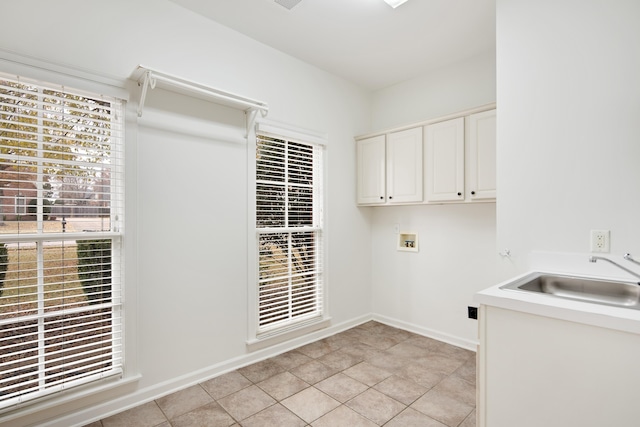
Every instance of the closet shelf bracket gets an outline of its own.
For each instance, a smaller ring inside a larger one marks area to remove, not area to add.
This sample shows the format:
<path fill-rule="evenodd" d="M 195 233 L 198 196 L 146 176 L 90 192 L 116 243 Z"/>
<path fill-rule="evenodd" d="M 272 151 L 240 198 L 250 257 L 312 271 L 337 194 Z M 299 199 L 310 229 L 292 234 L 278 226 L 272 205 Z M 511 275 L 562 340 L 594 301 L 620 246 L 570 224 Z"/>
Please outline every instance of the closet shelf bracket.
<path fill-rule="evenodd" d="M 246 127 L 253 126 L 258 112 L 264 118 L 268 113 L 268 106 L 266 103 L 215 88 L 143 66 L 138 66 L 131 76 L 133 80 L 138 82 L 141 87 L 141 93 L 137 113 L 138 117 L 142 117 L 145 102 L 150 88 L 152 90 L 158 87 L 174 92 L 190 96 L 233 108 L 244 111 L 248 118 Z"/>

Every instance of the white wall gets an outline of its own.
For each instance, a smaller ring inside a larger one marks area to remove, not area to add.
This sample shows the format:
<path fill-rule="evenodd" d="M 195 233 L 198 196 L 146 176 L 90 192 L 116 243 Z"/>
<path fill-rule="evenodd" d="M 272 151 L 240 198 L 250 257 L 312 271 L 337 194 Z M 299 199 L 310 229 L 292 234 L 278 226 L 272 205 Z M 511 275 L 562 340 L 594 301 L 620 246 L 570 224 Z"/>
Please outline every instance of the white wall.
<path fill-rule="evenodd" d="M 640 255 L 640 74 L 640 2 L 633 0 L 569 0 L 555 1 L 497 0 L 498 147 L 498 246 L 511 248 L 514 254 L 513 264 L 502 264 L 504 277 L 549 262 L 551 257 L 539 265 L 536 253 L 549 252 L 562 254 L 553 267 L 575 269 L 613 275 L 617 271 L 607 265 L 587 263 L 590 229 L 611 230 L 611 254 L 617 261 L 634 268 L 620 257 L 625 251 Z"/>
<path fill-rule="evenodd" d="M 496 283 L 496 265 L 497 261 L 495 203 L 481 204 L 410 206 L 363 208 L 372 212 L 373 313 L 381 320 L 469 348 L 474 348 L 477 341 L 477 321 L 468 319 L 466 306 L 473 305 L 473 294 Z M 375 92 L 373 98 L 373 127 L 378 130 L 438 117 L 495 102 L 495 52 L 488 53 L 432 72 L 418 78 Z M 394 224 L 399 224 L 402 230 L 419 232 L 419 253 L 397 252 Z"/>
<path fill-rule="evenodd" d="M 473 306 L 473 294 L 496 283 L 495 203 L 469 204 L 433 205 L 374 208 L 372 224 L 373 242 L 373 305 L 374 315 L 387 322 L 451 343 L 474 350 L 477 343 L 477 321 L 468 319 L 467 306 Z M 394 224 L 399 224 L 401 231 L 418 233 L 419 249 L 418 253 L 397 251 L 397 236 L 394 231 Z"/>
<path fill-rule="evenodd" d="M 434 70 L 417 78 L 409 80 L 375 92 L 373 96 L 373 107 L 372 118 L 374 131 L 425 120 L 492 103 L 496 101 L 496 78 L 495 51 L 489 51 L 476 57 Z"/>
<path fill-rule="evenodd" d="M 127 249 L 137 251 L 128 253 L 126 318 L 128 360 L 136 363 L 143 378 L 124 389 L 118 389 L 28 415 L 12 420 L 13 425 L 37 423 L 75 409 L 75 413 L 50 425 L 71 425 L 87 422 L 158 396 L 198 380 L 269 355 L 269 351 L 248 354 L 244 343 L 247 338 L 247 257 L 248 249 L 247 146 L 224 137 L 204 138 L 198 135 L 218 126 L 241 137 L 244 117 L 236 112 L 182 96 L 156 91 L 151 93 L 139 127 L 129 120 L 128 161 Z M 355 208 L 355 153 L 353 136 L 370 130 L 370 96 L 364 90 L 220 26 L 166 0 L 115 0 L 106 2 L 25 0 L 2 3 L 2 16 L 29 16 L 25 19 L 4 19 L 0 31 L 0 48 L 22 55 L 111 76 L 119 80 L 127 79 L 138 63 L 269 103 L 270 119 L 328 134 L 326 203 L 328 307 L 334 329 L 365 319 L 371 312 L 371 267 L 369 213 Z M 192 125 L 195 135 L 164 129 L 180 122 Z M 134 88 L 133 103 L 138 99 Z"/>

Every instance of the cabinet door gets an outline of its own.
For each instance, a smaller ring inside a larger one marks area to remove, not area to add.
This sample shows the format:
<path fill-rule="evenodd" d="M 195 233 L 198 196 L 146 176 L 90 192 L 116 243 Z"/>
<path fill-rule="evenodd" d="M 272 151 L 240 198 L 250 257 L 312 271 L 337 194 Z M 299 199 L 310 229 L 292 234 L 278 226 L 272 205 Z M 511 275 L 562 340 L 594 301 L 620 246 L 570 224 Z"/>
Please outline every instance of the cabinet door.
<path fill-rule="evenodd" d="M 422 160 L 423 156 L 422 128 L 414 128 L 407 130 L 388 134 L 387 145 L 387 195 L 389 203 L 397 203 L 422 202 L 423 192 Z"/>
<path fill-rule="evenodd" d="M 425 136 L 425 198 L 427 202 L 448 201 L 464 201 L 464 118 L 459 118 L 425 126 Z"/>
<path fill-rule="evenodd" d="M 496 110 L 492 110 L 474 114 L 469 116 L 469 134 L 468 189 L 470 200 L 485 199 L 496 199 Z"/>
<path fill-rule="evenodd" d="M 385 182 L 385 136 L 382 135 L 362 140 L 356 142 L 357 152 L 357 204 L 382 204 L 386 203 Z"/>

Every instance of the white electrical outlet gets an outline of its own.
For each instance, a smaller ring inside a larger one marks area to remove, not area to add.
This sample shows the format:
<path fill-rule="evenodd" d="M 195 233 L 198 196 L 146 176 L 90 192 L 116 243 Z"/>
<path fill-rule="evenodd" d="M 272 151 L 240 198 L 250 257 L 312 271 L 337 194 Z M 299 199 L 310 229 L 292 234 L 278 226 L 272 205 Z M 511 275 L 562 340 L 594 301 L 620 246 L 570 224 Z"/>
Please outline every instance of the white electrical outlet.
<path fill-rule="evenodd" d="M 610 249 L 610 230 L 591 230 L 591 252 L 605 253 L 609 253 Z"/>

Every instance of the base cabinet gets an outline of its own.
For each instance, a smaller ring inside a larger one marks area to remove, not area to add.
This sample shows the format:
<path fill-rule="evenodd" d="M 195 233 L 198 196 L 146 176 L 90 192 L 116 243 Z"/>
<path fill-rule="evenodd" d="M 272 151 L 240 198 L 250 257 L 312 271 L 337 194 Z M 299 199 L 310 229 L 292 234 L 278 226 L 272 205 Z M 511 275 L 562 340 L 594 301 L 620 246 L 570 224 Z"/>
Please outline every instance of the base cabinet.
<path fill-rule="evenodd" d="M 640 354 L 640 335 L 489 306 L 480 305 L 480 342 L 478 358 L 478 388 L 479 394 L 477 419 L 479 427 L 565 427 L 569 426 L 592 427 L 612 426 L 631 427 L 640 425 L 638 405 L 640 374 L 637 361 Z"/>

